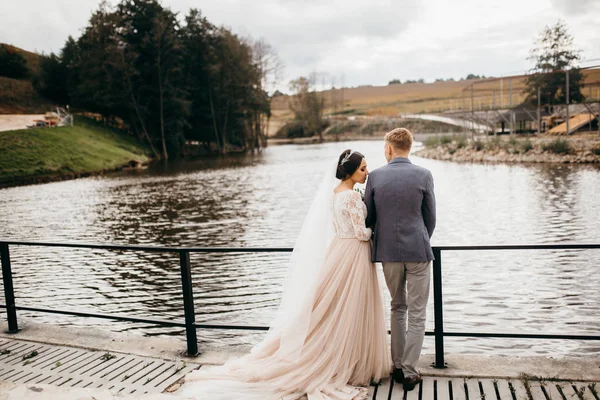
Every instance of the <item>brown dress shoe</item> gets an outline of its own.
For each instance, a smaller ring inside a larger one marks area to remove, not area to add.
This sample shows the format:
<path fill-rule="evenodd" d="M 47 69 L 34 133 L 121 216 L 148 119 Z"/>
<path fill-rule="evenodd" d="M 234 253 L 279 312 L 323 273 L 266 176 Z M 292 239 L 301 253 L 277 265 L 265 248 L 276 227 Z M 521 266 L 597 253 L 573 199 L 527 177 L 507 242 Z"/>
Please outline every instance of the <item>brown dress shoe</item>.
<path fill-rule="evenodd" d="M 412 391 L 418 384 L 422 382 L 422 379 L 420 375 L 416 375 L 414 376 L 408 377 L 403 380 L 403 387 L 405 391 Z"/>

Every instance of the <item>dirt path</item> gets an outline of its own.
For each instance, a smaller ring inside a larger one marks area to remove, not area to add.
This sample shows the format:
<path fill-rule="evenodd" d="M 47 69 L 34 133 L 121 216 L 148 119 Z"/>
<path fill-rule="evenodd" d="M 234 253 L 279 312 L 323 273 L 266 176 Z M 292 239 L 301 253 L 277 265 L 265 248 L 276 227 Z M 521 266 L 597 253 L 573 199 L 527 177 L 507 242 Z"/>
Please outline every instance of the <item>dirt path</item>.
<path fill-rule="evenodd" d="M 35 120 L 40 119 L 44 120 L 44 114 L 12 114 L 10 115 L 0 115 L 0 131 L 4 131 L 24 129 L 29 125 L 33 125 Z"/>

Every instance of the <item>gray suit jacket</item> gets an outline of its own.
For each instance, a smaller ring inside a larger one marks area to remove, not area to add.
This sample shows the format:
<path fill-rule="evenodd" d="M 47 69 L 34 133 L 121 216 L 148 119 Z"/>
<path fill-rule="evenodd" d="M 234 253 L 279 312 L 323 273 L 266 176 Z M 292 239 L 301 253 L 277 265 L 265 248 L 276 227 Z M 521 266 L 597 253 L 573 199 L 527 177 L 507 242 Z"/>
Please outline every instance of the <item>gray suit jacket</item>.
<path fill-rule="evenodd" d="M 372 262 L 424 262 L 434 260 L 430 242 L 436 223 L 436 215 L 433 178 L 429 170 L 412 164 L 407 158 L 398 157 L 393 159 L 386 165 L 371 172 L 368 177 L 364 199 L 368 212 L 366 225 L 373 228 L 374 234 L 372 252 Z"/>

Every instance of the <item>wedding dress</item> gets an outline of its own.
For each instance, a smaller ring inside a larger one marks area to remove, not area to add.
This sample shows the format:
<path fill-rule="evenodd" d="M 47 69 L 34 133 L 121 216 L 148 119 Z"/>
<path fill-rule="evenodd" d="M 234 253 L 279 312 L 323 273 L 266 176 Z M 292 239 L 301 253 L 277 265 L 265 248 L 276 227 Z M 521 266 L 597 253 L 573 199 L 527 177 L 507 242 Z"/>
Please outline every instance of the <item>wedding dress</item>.
<path fill-rule="evenodd" d="M 295 249 L 296 255 L 292 257 L 292 264 L 278 316 L 264 340 L 247 355 L 218 367 L 204 367 L 186 376 L 186 382 L 180 390 L 181 395 L 197 399 L 290 400 L 301 398 L 312 400 L 346 400 L 366 398 L 368 384 L 388 376 L 391 369 L 391 360 L 387 342 L 387 333 L 381 288 L 375 266 L 370 261 L 370 245 L 371 229 L 365 227 L 366 208 L 358 191 L 345 191 L 334 194 L 331 186 L 325 185 L 326 190 L 317 195 Z M 319 224 L 331 225 L 335 234 L 332 239 L 314 239 L 320 235 L 327 236 L 326 227 L 317 228 Z M 320 260 L 318 245 L 325 242 Z M 312 256 L 319 265 L 306 263 Z"/>

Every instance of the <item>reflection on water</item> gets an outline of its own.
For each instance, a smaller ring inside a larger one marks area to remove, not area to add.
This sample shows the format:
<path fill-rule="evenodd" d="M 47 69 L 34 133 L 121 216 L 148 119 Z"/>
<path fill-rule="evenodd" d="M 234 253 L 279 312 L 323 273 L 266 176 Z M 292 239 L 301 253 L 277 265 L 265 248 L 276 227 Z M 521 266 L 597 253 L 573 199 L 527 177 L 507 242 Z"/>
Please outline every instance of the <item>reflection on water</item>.
<path fill-rule="evenodd" d="M 168 168 L 157 166 L 145 171 L 0 190 L 0 237 L 14 239 L 96 243 L 201 246 L 292 246 L 323 170 L 345 148 L 354 148 L 366 154 L 370 170 L 384 164 L 381 142 L 354 142 L 334 144 L 272 147 L 258 154 L 170 164 Z M 457 164 L 414 157 L 413 162 L 431 169 L 435 178 L 439 218 L 433 244 L 443 245 L 512 244 L 577 242 L 584 243 L 600 242 L 598 229 L 600 206 L 595 193 L 600 185 L 600 168 L 564 165 L 495 165 Z M 445 329 L 454 331 L 597 334 L 600 329 L 600 300 L 597 262 L 600 252 L 587 250 L 560 250 L 552 251 L 505 251 L 443 252 Z M 11 247 L 18 304 L 172 319 L 183 319 L 177 254 L 72 249 Z M 197 321 L 244 324 L 268 324 L 278 304 L 288 253 L 268 254 L 192 254 Z M 597 342 L 447 338 L 449 352 L 524 355 L 583 355 L 600 350 Z M 23 314 L 40 322 L 85 326 L 150 335 L 176 334 L 183 339 L 182 330 L 137 324 L 41 314 Z M 250 344 L 260 340 L 262 333 L 198 331 L 204 346 L 214 347 Z M 427 329 L 433 329 L 431 301 Z M 426 338 L 426 351 L 432 352 L 432 339 Z"/>

